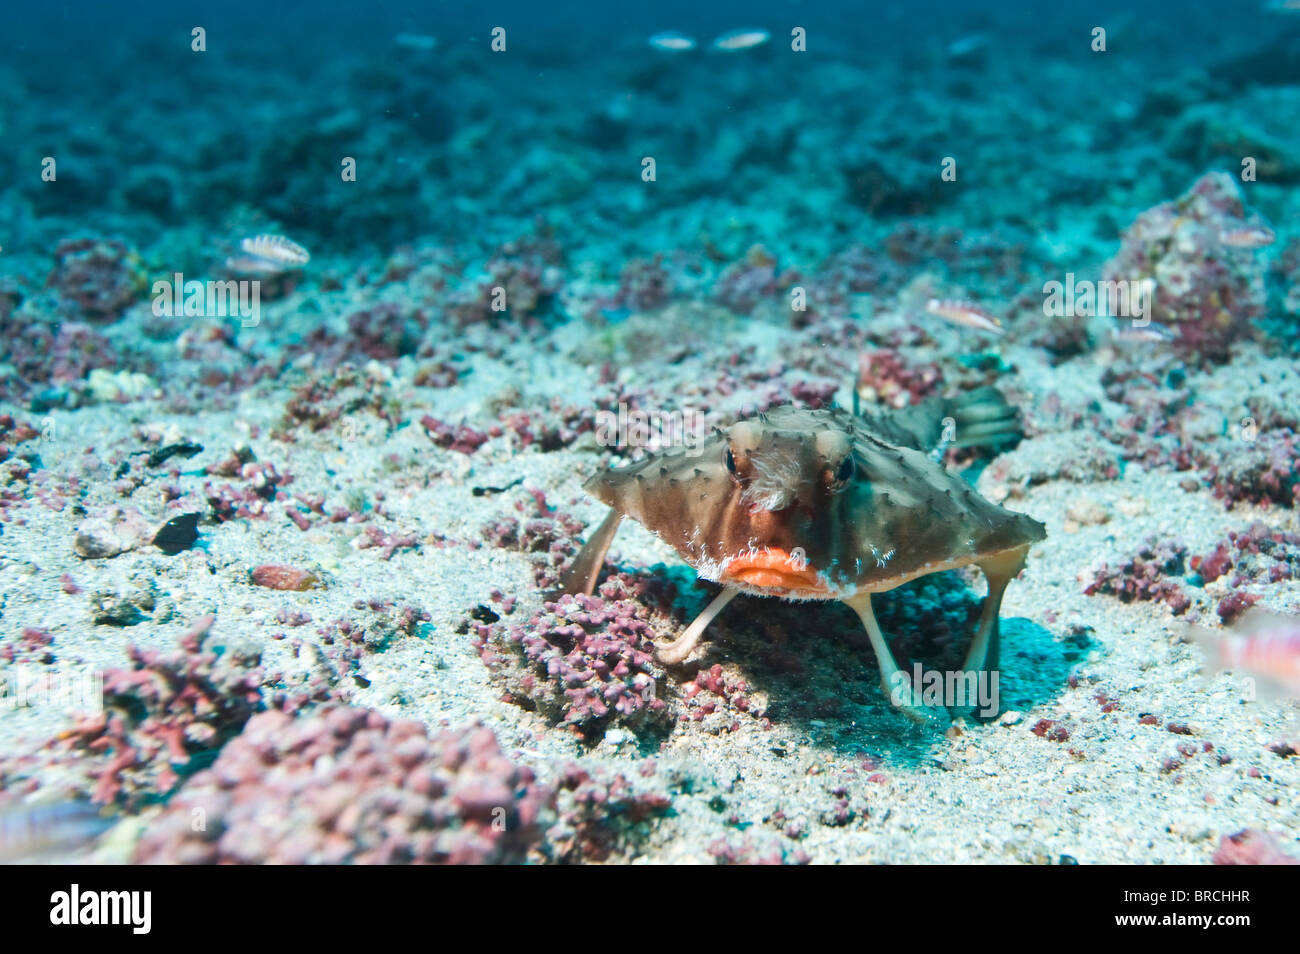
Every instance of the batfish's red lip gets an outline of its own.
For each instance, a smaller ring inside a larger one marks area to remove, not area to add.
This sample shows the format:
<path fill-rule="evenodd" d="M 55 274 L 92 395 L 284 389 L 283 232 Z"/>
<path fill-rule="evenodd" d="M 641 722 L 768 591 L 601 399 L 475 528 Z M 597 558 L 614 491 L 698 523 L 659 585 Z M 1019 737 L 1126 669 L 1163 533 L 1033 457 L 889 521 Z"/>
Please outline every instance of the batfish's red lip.
<path fill-rule="evenodd" d="M 824 594 L 829 592 L 817 573 L 805 560 L 792 557 L 790 553 L 778 548 L 771 548 L 766 550 L 738 555 L 728 561 L 721 575 L 721 582 L 743 585 L 756 588 Z"/>

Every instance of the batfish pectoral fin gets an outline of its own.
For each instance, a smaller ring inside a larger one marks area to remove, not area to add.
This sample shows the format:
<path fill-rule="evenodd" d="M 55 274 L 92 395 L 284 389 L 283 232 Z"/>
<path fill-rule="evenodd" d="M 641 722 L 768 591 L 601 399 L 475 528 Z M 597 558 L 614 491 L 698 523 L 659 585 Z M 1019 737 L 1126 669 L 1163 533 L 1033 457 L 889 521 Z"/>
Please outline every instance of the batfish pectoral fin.
<path fill-rule="evenodd" d="M 977 563 L 988 581 L 988 591 L 977 630 L 962 668 L 967 671 L 989 672 L 997 669 L 999 657 L 999 640 L 998 621 L 1000 606 L 1007 585 L 1024 568 L 1029 548 L 1027 545 L 1004 551 Z"/>
<path fill-rule="evenodd" d="M 920 694 L 908 675 L 897 664 L 876 621 L 872 607 L 870 592 L 861 592 L 843 601 L 857 612 L 868 634 L 880 671 L 883 691 L 892 704 L 915 722 L 926 723 L 939 720 L 943 714 L 942 708 L 925 706 L 921 701 Z"/>
<path fill-rule="evenodd" d="M 1006 587 L 1024 567 L 1030 546 L 1026 544 L 993 555 L 977 563 L 988 581 L 988 592 L 970 648 L 962 665 L 962 674 L 977 678 L 962 680 L 960 684 L 975 695 L 975 699 L 946 700 L 949 715 L 985 719 L 997 715 L 997 699 L 999 643 L 999 610 Z M 918 721 L 929 721 L 939 714 L 939 707 L 923 704 L 920 691 L 895 661 L 874 617 L 870 593 L 862 592 L 843 601 L 857 612 L 867 631 L 880 668 L 883 688 L 890 701 L 906 715 Z"/>
<path fill-rule="evenodd" d="M 963 671 L 977 673 L 980 686 L 997 686 L 1000 645 L 999 615 L 1001 602 L 1008 584 L 1024 568 L 1029 548 L 1028 544 L 996 554 L 977 564 L 987 578 L 988 590 L 974 637 L 962 666 Z M 990 718 L 997 714 L 997 695 L 995 690 L 976 714 L 974 705 L 954 707 L 954 713 L 985 719 Z"/>
<path fill-rule="evenodd" d="M 657 660 L 666 665 L 674 665 L 683 662 L 697 645 L 707 627 L 723 608 L 736 596 L 741 592 L 736 586 L 725 586 L 710 603 L 676 640 L 658 647 L 655 654 Z"/>
<path fill-rule="evenodd" d="M 623 518 L 623 514 L 612 508 L 602 522 L 583 547 L 568 570 L 562 575 L 559 588 L 546 594 L 547 599 L 555 599 L 564 594 L 592 594 L 610 546 Z"/>

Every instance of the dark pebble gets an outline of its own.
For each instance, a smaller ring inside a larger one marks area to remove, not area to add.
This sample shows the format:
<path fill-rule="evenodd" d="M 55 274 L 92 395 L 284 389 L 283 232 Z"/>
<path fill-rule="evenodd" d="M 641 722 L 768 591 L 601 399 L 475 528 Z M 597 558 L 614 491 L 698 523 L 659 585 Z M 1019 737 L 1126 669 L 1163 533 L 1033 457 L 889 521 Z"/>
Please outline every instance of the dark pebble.
<path fill-rule="evenodd" d="M 197 540 L 198 534 L 197 525 L 200 514 L 196 512 L 182 514 L 171 519 L 158 530 L 153 539 L 153 543 L 167 555 L 174 555 L 191 548 Z"/>

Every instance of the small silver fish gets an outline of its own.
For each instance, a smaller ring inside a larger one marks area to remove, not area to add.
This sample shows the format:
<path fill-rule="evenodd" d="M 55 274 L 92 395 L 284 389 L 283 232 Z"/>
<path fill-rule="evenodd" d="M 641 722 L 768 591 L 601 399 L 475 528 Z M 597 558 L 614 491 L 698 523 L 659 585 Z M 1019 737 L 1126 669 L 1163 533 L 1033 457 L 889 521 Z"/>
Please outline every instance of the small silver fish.
<path fill-rule="evenodd" d="M 769 31 L 759 28 L 742 28 L 727 32 L 714 39 L 711 46 L 716 50 L 730 52 L 757 47 L 769 41 L 770 35 Z"/>
<path fill-rule="evenodd" d="M 978 52 L 988 45 L 989 37 L 987 33 L 972 33 L 964 36 L 950 43 L 946 49 L 947 55 L 953 59 L 961 59 Z"/>
<path fill-rule="evenodd" d="M 1175 340 L 1175 336 L 1168 328 L 1153 322 L 1149 322 L 1145 325 L 1139 326 L 1130 323 L 1111 327 L 1110 336 L 1113 341 L 1120 342 L 1169 343 Z"/>
<path fill-rule="evenodd" d="M 973 301 L 961 299 L 929 299 L 926 308 L 928 313 L 945 319 L 955 324 L 1000 335 L 1004 333 L 1001 323 L 996 317 Z"/>
<path fill-rule="evenodd" d="M 1276 236 L 1272 229 L 1263 225 L 1250 225 L 1223 231 L 1220 235 L 1220 243 L 1227 246 L 1248 249 L 1254 249 L 1266 247 L 1275 243 Z"/>
<path fill-rule="evenodd" d="M 109 828 L 115 824 L 115 820 L 103 815 L 98 806 L 77 798 L 36 804 L 18 803 L 0 809 L 0 864 L 27 863 L 61 855 L 87 847 Z"/>
<path fill-rule="evenodd" d="M 307 264 L 310 260 L 310 255 L 306 249 L 281 235 L 263 234 L 243 239 L 240 244 L 241 250 L 248 255 L 274 263 L 286 268 L 296 268 Z"/>
<path fill-rule="evenodd" d="M 671 52 L 680 52 L 692 50 L 697 46 L 696 39 L 676 31 L 663 31 L 650 36 L 647 43 L 653 48 Z"/>

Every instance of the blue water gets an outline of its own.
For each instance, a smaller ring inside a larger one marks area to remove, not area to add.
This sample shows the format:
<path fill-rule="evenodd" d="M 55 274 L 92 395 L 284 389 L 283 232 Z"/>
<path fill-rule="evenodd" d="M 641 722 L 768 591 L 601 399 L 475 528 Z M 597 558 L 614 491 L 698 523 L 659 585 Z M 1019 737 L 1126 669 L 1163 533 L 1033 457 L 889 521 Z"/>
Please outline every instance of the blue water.
<path fill-rule="evenodd" d="M 32 205 L 34 213 L 92 225 L 107 213 L 165 226 L 216 220 L 236 202 L 261 209 L 316 247 L 383 249 L 420 235 L 509 234 L 501 216 L 545 216 L 559 226 L 592 212 L 581 231 L 619 241 L 639 222 L 659 238 L 648 212 L 619 200 L 623 170 L 649 152 L 674 169 L 661 179 L 660 197 L 675 205 L 718 192 L 741 205 L 773 209 L 772 229 L 793 244 L 815 245 L 816 222 L 792 221 L 791 193 L 829 185 L 820 171 L 801 161 L 809 151 L 844 150 L 847 164 L 864 141 L 899 165 L 1000 147 L 998 177 L 1075 179 L 1079 195 L 1051 198 L 1095 202 L 1100 181 L 1135 206 L 1175 191 L 1221 156 L 1191 154 L 1175 169 L 1163 160 L 1179 111 L 1146 107 L 1176 97 L 1230 101 L 1244 88 L 1300 80 L 1286 43 L 1300 35 L 1300 16 L 1272 14 L 1252 2 L 987 4 L 951 3 L 694 3 L 677 0 L 645 5 L 490 3 L 234 3 L 10 4 L 0 50 L 8 69 L 0 143 L 0 196 Z M 575 155 L 590 175 L 577 208 L 559 212 L 571 191 L 495 189 L 537 147 Z M 659 30 L 684 30 L 702 42 L 731 28 L 750 25 L 772 31 L 771 44 L 738 54 L 667 54 L 647 48 L 646 38 Z M 367 159 L 355 193 L 369 208 L 344 210 L 289 181 L 325 173 L 326 154 L 359 152 Z M 914 105 L 927 91 L 939 102 L 961 99 L 971 107 L 944 130 L 921 127 Z M 966 211 L 989 223 L 1025 215 L 968 190 Z M 52 195 L 32 172 L 42 156 L 62 157 L 66 188 Z M 395 46 L 401 32 L 436 37 L 432 54 Z M 166 171 L 165 197 L 139 180 L 149 164 Z M 1055 127 L 1027 130 L 1016 120 L 1037 107 Z M 714 146 L 739 138 L 732 166 L 720 166 Z M 1095 26 L 1110 27 L 1108 52 L 1089 49 Z M 491 29 L 507 28 L 507 53 L 489 52 Z M 207 52 L 190 53 L 190 30 L 207 30 Z M 790 52 L 790 31 L 807 30 L 807 52 Z M 485 138 L 457 145 L 455 137 L 477 123 Z M 1150 157 L 1117 155 L 1140 140 L 1152 148 Z M 847 231 L 851 220 L 821 222 L 820 229 Z M 1250 120 L 1268 130 L 1270 116 Z"/>

